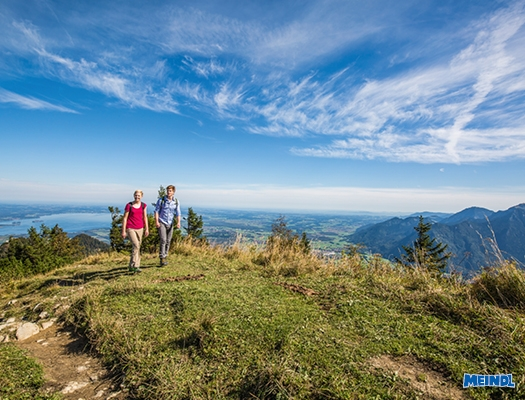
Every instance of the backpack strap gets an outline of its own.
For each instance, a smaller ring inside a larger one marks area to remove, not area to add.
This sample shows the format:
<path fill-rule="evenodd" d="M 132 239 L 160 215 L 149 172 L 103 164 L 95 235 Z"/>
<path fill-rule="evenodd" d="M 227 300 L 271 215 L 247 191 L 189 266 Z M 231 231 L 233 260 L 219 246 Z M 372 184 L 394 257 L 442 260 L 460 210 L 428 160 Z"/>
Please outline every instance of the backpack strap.
<path fill-rule="evenodd" d="M 165 205 L 167 198 L 166 200 L 166 196 L 163 196 L 162 199 L 160 206 L 159 215 L 162 211 Z M 179 203 L 177 198 L 173 198 L 174 202 L 175 200 L 175 206 L 177 210 Z M 175 223 L 175 218 L 173 218 L 172 225 Z"/>
<path fill-rule="evenodd" d="M 162 199 L 160 207 L 161 211 L 164 207 L 167 199 L 166 200 L 166 196 L 163 196 Z M 178 200 L 177 198 L 173 198 L 173 199 L 175 202 L 176 207 L 178 207 L 179 203 L 178 204 Z"/>
<path fill-rule="evenodd" d="M 141 210 L 144 210 L 146 206 L 147 205 L 143 202 L 141 202 Z M 133 206 L 133 202 L 129 202 L 128 205 L 130 206 L 130 210 Z M 131 213 L 131 210 L 130 211 Z"/>

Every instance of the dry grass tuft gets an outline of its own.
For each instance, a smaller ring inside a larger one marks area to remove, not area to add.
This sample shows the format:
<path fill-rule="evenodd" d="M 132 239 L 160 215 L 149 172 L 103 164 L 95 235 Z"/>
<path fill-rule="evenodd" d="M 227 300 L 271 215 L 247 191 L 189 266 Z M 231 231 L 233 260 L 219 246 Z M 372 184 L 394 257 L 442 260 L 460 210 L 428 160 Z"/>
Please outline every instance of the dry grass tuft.
<path fill-rule="evenodd" d="M 502 265 L 495 267 L 487 268 L 479 275 L 474 280 L 471 286 L 471 291 L 474 297 L 481 302 L 486 302 L 507 308 L 514 308 L 525 309 L 525 275 L 524 271 L 518 268 L 515 262 L 511 262 L 505 261 Z"/>
<path fill-rule="evenodd" d="M 100 252 L 89 256 L 79 262 L 79 263 L 89 265 L 97 265 L 103 263 L 110 262 L 127 262 L 130 256 L 124 253 L 110 252 Z"/>

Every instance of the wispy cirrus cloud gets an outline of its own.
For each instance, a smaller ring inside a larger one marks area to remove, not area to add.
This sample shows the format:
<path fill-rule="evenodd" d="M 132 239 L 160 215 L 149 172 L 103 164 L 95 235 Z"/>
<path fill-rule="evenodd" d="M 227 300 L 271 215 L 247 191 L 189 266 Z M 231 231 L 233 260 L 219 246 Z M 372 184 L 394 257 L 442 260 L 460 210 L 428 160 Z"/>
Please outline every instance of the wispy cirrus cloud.
<path fill-rule="evenodd" d="M 48 49 L 50 41 L 43 38 L 39 30 L 31 23 L 14 21 L 12 25 L 15 32 L 10 36 L 17 39 L 3 45 L 12 48 L 15 44 L 27 54 L 32 55 L 34 59 L 33 63 L 37 65 L 39 75 L 74 86 L 101 93 L 111 98 L 118 99 L 122 104 L 132 107 L 148 109 L 154 111 L 179 113 L 177 104 L 163 82 L 164 74 L 164 64 L 160 59 L 144 66 L 136 67 L 132 59 L 125 54 L 104 53 L 92 61 L 82 57 L 78 59 L 61 55 Z"/>
<path fill-rule="evenodd" d="M 80 20 L 77 13 L 61 13 L 57 8 L 51 15 L 67 34 L 61 43 L 59 32 L 38 22 L 3 14 L 2 21 L 14 20 L 0 29 L 0 45 L 14 56 L 31 61 L 31 73 L 105 95 L 122 105 L 160 112 L 182 113 L 187 109 L 204 111 L 213 118 L 238 123 L 250 133 L 280 137 L 307 137 L 318 144 L 307 147 L 294 146 L 291 154 L 311 157 L 377 159 L 399 162 L 460 163 L 525 158 L 525 149 L 520 145 L 525 127 L 525 57 L 522 50 L 525 43 L 525 14 L 523 1 L 510 3 L 451 32 L 427 21 L 411 28 L 410 13 L 416 7 L 426 7 L 416 2 L 394 6 L 379 0 L 370 3 L 337 1 L 307 1 L 299 9 L 294 2 L 258 9 L 254 3 L 243 8 L 242 12 L 231 6 L 219 7 L 212 2 L 196 2 L 192 7 L 182 4 L 150 5 L 138 8 L 106 4 L 102 10 L 88 7 Z M 359 65 L 361 54 L 354 49 L 365 44 L 373 61 Z M 396 52 L 391 49 L 390 43 L 403 43 Z M 431 42 L 434 52 L 423 48 Z"/>
<path fill-rule="evenodd" d="M 78 113 L 77 111 L 60 105 L 56 105 L 43 100 L 32 97 L 26 97 L 10 91 L 0 88 L 0 103 L 8 103 L 13 104 L 21 108 L 35 110 L 43 110 L 63 112 L 70 113 Z"/>
<path fill-rule="evenodd" d="M 208 2 L 205 8 L 199 9 L 199 3 L 192 7 L 169 6 L 163 11 L 161 28 L 156 31 L 161 37 L 159 41 L 167 53 L 188 53 L 206 57 L 230 55 L 253 65 L 283 68 L 289 70 L 331 54 L 365 37 L 381 30 L 382 21 L 395 19 L 399 9 L 381 1 L 375 1 L 370 3 L 380 3 L 385 12 L 374 10 L 362 10 L 363 6 L 357 1 L 305 1 L 300 8 L 294 3 L 265 4 L 263 8 L 246 3 L 240 8 L 232 5 L 215 8 Z M 367 20 L 362 18 L 362 12 L 367 14 Z M 238 15 L 237 9 L 242 10 Z"/>
<path fill-rule="evenodd" d="M 46 63 L 47 73 L 59 77 L 63 81 L 94 91 L 100 92 L 110 97 L 116 98 L 128 106 L 148 109 L 153 111 L 178 113 L 177 102 L 172 98 L 171 94 L 162 87 L 155 86 L 155 80 L 143 80 L 140 76 L 136 77 L 134 72 L 118 70 L 116 71 L 101 67 L 98 63 L 84 60 L 76 61 L 39 49 L 38 53 L 42 62 Z M 155 75 L 159 69 L 151 68 Z"/>
<path fill-rule="evenodd" d="M 441 132 L 433 132 L 434 136 L 422 138 L 418 144 L 415 139 L 403 135 L 384 133 L 380 138 L 366 139 L 353 139 L 335 140 L 330 145 L 322 147 L 301 149 L 293 148 L 292 152 L 301 156 L 322 157 L 327 158 L 382 159 L 395 162 L 412 162 L 425 164 L 432 163 L 456 163 L 456 158 L 452 158 L 444 149 L 447 145 L 447 138 L 451 136 L 447 129 Z M 457 145 L 456 152 L 461 157 L 459 162 L 466 163 L 493 162 L 523 158 L 525 153 L 525 132 L 521 129 L 501 129 L 499 130 L 469 130 L 467 135 Z M 439 139 L 439 133 L 446 139 Z"/>
<path fill-rule="evenodd" d="M 177 100 L 170 98 L 169 88 L 179 88 L 189 81 L 191 86 L 203 78 L 209 82 L 215 77 L 210 88 L 199 90 L 206 105 L 214 103 L 222 116 L 225 102 L 241 105 L 231 93 L 242 93 L 241 88 L 236 88 L 230 77 L 240 71 L 236 68 L 240 63 L 247 67 L 242 79 L 262 65 L 289 69 L 327 54 L 355 40 L 356 36 L 366 34 L 361 26 L 354 26 L 338 16 L 337 7 L 346 2 L 335 2 L 331 7 L 312 1 L 302 13 L 284 13 L 280 21 L 273 18 L 273 7 L 252 11 L 252 18 L 242 19 L 235 15 L 235 6 L 224 12 L 222 7 L 212 12 L 180 5 L 168 5 L 145 7 L 142 13 L 138 9 L 107 6 L 101 11 L 94 8 L 83 9 L 83 19 L 76 18 L 77 14 L 65 15 L 57 8 L 50 16 L 53 22 L 60 21 L 61 31 L 37 23 L 42 21 L 41 15 L 35 16 L 35 23 L 25 19 L 14 19 L 1 29 L 5 38 L 0 43 L 14 53 L 35 55 L 34 66 L 48 76 L 120 99 L 124 104 L 160 111 L 176 111 Z M 162 77 L 151 73 L 152 65 L 166 65 L 166 60 L 170 60 L 170 67 Z M 187 65 L 193 75 L 180 74 L 180 65 Z M 261 89 L 254 82 L 251 94 Z M 65 31 L 68 41 L 60 40 Z M 100 51 L 100 42 L 105 43 L 105 49 Z M 172 63 L 174 57 L 183 60 Z"/>
<path fill-rule="evenodd" d="M 339 108 L 335 117 L 330 117 L 332 129 L 326 133 L 349 137 L 335 140 L 329 144 L 310 148 L 295 148 L 291 150 L 296 155 L 324 157 L 383 159 L 390 161 L 405 161 L 431 163 L 436 162 L 458 163 L 465 162 L 499 161 L 511 158 L 525 158 L 525 147 L 520 144 L 525 138 L 525 126 L 523 117 L 503 119 L 495 111 L 508 116 L 522 110 L 525 97 L 522 85 L 516 80 L 525 73 L 525 61 L 520 50 L 515 46 L 516 42 L 525 43 L 523 28 L 525 21 L 523 2 L 518 4 L 472 26 L 478 33 L 473 43 L 453 57 L 448 64 L 415 70 L 392 78 L 367 82 Z M 289 110 L 288 115 L 292 115 L 296 110 Z"/>
<path fill-rule="evenodd" d="M 191 56 L 186 56 L 182 63 L 187 66 L 197 74 L 202 76 L 207 79 L 208 79 L 214 76 L 221 75 L 225 72 L 232 69 L 230 67 L 222 65 L 221 62 L 215 59 L 212 59 L 204 61 L 195 61 Z"/>

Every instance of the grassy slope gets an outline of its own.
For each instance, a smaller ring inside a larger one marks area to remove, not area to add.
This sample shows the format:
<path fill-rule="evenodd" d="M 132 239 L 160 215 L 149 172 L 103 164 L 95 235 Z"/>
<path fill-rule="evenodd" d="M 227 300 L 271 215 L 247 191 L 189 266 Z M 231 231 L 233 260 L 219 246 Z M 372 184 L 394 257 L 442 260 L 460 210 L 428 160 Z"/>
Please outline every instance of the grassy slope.
<path fill-rule="evenodd" d="M 121 371 L 123 382 L 134 398 L 185 399 L 257 398 L 280 399 L 429 398 L 416 385 L 390 370 L 377 368 L 377 357 L 386 355 L 393 360 L 412 360 L 418 369 L 418 380 L 425 382 L 433 371 L 438 371 L 444 384 L 461 389 L 463 373 L 513 373 L 518 387 L 523 385 L 525 365 L 525 323 L 521 312 L 476 301 L 471 286 L 433 278 L 420 271 L 394 271 L 376 259 L 365 265 L 356 258 L 325 264 L 313 260 L 281 259 L 262 267 L 261 257 L 253 252 L 208 250 L 185 248 L 170 257 L 170 266 L 162 269 L 153 267 L 154 260 L 144 260 L 146 267 L 141 274 L 128 275 L 123 257 L 100 258 L 41 277 L 8 285 L 1 306 L 15 296 L 29 295 L 6 314 L 28 313 L 38 301 L 52 313 L 58 299 L 68 299 L 72 306 L 63 316 L 85 332 L 108 364 Z M 459 391 L 465 398 L 519 398 L 520 389 L 477 388 Z M 197 279 L 181 279 L 189 275 Z"/>

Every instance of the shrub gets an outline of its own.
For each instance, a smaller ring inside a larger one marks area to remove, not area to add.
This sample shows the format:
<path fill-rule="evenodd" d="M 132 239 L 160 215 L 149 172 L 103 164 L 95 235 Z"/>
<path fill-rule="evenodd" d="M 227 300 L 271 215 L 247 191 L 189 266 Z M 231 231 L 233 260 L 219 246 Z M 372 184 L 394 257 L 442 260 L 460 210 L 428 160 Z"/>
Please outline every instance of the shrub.
<path fill-rule="evenodd" d="M 11 238 L 7 243 L 3 244 L 0 259 L 0 279 L 11 278 L 18 278 L 47 272 L 68 264 L 82 257 L 82 248 L 77 240 L 69 239 L 66 233 L 56 224 L 52 229 L 42 224 L 39 232 L 32 226 L 28 231 L 28 238 Z"/>
<path fill-rule="evenodd" d="M 487 268 L 479 275 L 474 280 L 471 287 L 472 293 L 480 302 L 489 302 L 507 308 L 516 308 L 525 309 L 525 273 L 517 267 L 516 263 L 508 261 L 497 267 Z"/>

